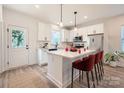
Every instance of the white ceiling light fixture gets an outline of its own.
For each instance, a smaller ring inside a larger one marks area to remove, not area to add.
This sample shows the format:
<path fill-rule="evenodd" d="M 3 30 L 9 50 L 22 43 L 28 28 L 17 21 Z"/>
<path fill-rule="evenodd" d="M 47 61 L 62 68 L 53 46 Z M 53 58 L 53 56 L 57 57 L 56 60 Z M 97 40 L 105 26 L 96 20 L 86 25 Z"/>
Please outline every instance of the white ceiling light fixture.
<path fill-rule="evenodd" d="M 75 31 L 79 30 L 77 28 L 76 21 L 76 17 L 77 11 L 74 12 L 75 17 L 75 21 L 74 30 Z"/>
<path fill-rule="evenodd" d="M 89 17 L 85 16 L 84 15 L 84 19 L 87 19 Z"/>
<path fill-rule="evenodd" d="M 60 16 L 60 24 L 59 22 L 60 27 L 64 27 L 63 26 L 62 20 L 63 22 L 62 17 L 62 11 L 63 13 L 62 8 L 62 3 L 60 6 L 61 10 L 59 11 L 61 11 Z"/>
<path fill-rule="evenodd" d="M 39 8 L 41 7 L 38 5 L 33 5 L 36 6 L 34 7 L 38 9 Z"/>

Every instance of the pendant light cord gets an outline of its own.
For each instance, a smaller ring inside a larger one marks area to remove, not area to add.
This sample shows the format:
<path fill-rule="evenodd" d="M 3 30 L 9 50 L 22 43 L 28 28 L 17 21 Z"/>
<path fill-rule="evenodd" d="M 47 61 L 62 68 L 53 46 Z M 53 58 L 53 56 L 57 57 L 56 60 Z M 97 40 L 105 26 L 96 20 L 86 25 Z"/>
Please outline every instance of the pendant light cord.
<path fill-rule="evenodd" d="M 62 3 L 61 6 L 61 19 L 60 17 L 61 20 L 60 21 L 62 22 Z"/>
<path fill-rule="evenodd" d="M 75 16 L 75 28 L 76 26 L 76 16 L 77 12 L 76 11 L 74 12 Z"/>

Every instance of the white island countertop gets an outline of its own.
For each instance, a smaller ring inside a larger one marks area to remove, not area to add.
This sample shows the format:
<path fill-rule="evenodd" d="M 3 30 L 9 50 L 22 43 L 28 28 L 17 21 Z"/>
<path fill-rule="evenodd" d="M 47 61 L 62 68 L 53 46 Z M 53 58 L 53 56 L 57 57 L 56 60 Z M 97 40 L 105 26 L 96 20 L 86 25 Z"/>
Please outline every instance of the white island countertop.
<path fill-rule="evenodd" d="M 46 51 L 51 54 L 60 56 L 72 59 L 74 58 L 81 57 L 87 55 L 92 54 L 96 52 L 96 50 L 88 49 L 90 50 L 83 51 L 83 49 L 79 49 L 81 50 L 81 53 L 77 52 L 79 51 L 76 52 L 66 51 L 63 49 L 59 49 L 55 51 Z"/>

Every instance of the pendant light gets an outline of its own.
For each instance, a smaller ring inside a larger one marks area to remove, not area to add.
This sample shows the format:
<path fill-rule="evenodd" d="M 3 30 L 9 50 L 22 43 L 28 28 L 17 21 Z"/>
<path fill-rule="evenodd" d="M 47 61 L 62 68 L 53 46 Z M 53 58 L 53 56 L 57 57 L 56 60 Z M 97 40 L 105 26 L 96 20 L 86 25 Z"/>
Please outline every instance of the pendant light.
<path fill-rule="evenodd" d="M 77 31 L 76 19 L 76 17 L 77 11 L 74 11 L 75 19 L 75 21 L 74 30 Z"/>
<path fill-rule="evenodd" d="M 63 13 L 62 8 L 62 3 L 60 6 L 61 10 L 60 19 L 60 24 L 59 22 L 60 27 L 64 27 L 63 26 L 62 20 L 63 22 L 62 17 L 62 11 Z"/>

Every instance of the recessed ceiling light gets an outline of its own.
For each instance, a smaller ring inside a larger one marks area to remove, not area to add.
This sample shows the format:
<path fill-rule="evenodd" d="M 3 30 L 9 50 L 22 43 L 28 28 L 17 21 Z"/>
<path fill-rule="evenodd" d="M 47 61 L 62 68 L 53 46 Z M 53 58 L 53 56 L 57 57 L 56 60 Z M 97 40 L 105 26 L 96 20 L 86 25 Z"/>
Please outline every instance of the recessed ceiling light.
<path fill-rule="evenodd" d="M 72 21 L 69 22 L 72 24 Z"/>
<path fill-rule="evenodd" d="M 56 23 L 59 24 L 59 22 Z"/>
<path fill-rule="evenodd" d="M 85 16 L 84 15 L 84 19 L 87 19 L 89 17 Z"/>
<path fill-rule="evenodd" d="M 39 5 L 35 5 L 35 8 L 39 8 L 40 6 Z"/>

